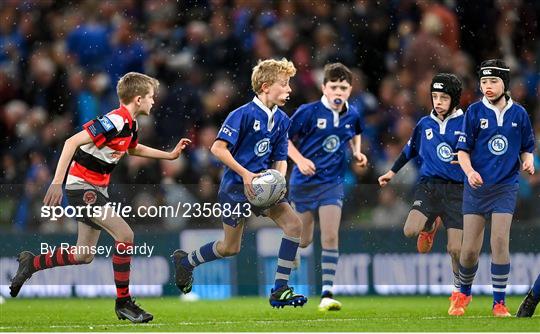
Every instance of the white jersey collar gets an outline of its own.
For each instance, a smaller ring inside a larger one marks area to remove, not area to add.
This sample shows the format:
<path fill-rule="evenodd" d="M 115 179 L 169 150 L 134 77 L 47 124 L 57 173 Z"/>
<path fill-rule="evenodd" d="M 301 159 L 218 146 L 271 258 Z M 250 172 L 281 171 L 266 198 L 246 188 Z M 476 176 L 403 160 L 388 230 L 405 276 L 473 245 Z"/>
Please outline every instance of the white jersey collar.
<path fill-rule="evenodd" d="M 339 118 L 340 112 L 337 111 L 332 109 L 326 96 L 324 94 L 321 98 L 321 102 L 325 107 L 326 108 L 333 113 L 333 121 L 334 127 L 338 127 L 339 125 Z M 345 111 L 346 113 L 349 109 L 349 106 L 348 101 L 345 101 Z"/>
<path fill-rule="evenodd" d="M 446 131 L 446 127 L 449 121 L 454 118 L 458 117 L 464 114 L 462 110 L 463 109 L 458 109 L 450 115 L 445 118 L 444 120 L 440 120 L 435 114 L 435 112 L 432 108 L 432 110 L 430 113 L 430 117 L 438 123 L 440 128 L 439 130 L 440 134 L 444 135 Z"/>
<path fill-rule="evenodd" d="M 268 108 L 256 95 L 253 99 L 253 102 L 261 109 L 267 114 L 268 120 L 267 127 L 268 131 L 271 131 L 274 125 L 274 118 L 276 111 L 277 113 L 278 106 L 276 105 L 272 107 L 272 109 Z"/>
<path fill-rule="evenodd" d="M 482 99 L 482 104 L 483 102 L 484 106 L 494 111 L 495 115 L 496 115 L 497 123 L 498 127 L 503 125 L 504 116 L 507 110 L 509 110 L 513 105 L 513 101 L 509 96 L 506 106 L 502 109 L 504 110 L 500 111 L 492 104 L 491 104 L 489 100 L 484 96 Z"/>

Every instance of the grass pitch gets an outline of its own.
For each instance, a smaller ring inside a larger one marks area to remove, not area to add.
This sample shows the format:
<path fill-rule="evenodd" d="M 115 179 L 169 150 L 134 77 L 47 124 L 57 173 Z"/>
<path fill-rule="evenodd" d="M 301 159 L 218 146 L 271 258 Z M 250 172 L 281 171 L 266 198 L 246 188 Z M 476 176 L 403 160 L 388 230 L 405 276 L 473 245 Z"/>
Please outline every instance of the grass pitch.
<path fill-rule="evenodd" d="M 8 299 L 5 304 L 0 305 L 0 332 L 29 331 L 75 332 L 103 331 L 128 332 L 134 331 L 151 332 L 179 331 L 188 332 L 204 331 L 209 332 L 217 331 L 238 332 L 248 331 L 259 332 L 300 331 L 305 332 L 374 331 L 427 331 L 444 332 L 448 331 L 503 332 L 525 331 L 529 332 L 540 331 L 540 309 L 533 318 L 513 318 L 498 319 L 491 316 L 491 298 L 475 296 L 464 317 L 456 318 L 447 315 L 448 301 L 447 297 L 368 297 L 345 297 L 337 298 L 344 304 L 341 311 L 323 313 L 317 310 L 319 299 L 313 296 L 303 308 L 272 309 L 265 298 L 250 297 L 218 301 L 205 301 L 187 302 L 174 298 L 143 298 L 139 300 L 142 307 L 154 315 L 154 320 L 147 324 L 132 324 L 127 321 L 120 321 L 114 316 L 114 299 Z M 510 297 L 507 302 L 512 313 L 516 312 L 522 297 Z"/>

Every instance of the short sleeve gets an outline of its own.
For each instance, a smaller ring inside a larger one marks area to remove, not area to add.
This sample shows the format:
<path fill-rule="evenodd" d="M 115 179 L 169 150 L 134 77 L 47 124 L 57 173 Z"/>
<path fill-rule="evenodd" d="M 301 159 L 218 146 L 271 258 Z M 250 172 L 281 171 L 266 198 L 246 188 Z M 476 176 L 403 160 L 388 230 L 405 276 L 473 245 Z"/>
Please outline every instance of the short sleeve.
<path fill-rule="evenodd" d="M 462 130 L 457 142 L 456 149 L 470 152 L 474 147 L 476 139 L 474 133 L 474 120 L 473 113 L 470 107 L 465 114 L 463 120 Z"/>
<path fill-rule="evenodd" d="M 524 111 L 523 115 L 521 127 L 521 144 L 520 153 L 526 152 L 533 153 L 535 146 L 535 139 L 533 130 L 530 119 L 527 113 Z"/>
<path fill-rule="evenodd" d="M 289 136 L 288 134 L 290 130 L 291 122 L 289 119 L 286 119 L 281 126 L 280 132 L 278 138 L 274 147 L 272 151 L 271 158 L 272 161 L 282 161 L 287 160 L 288 154 L 288 142 Z"/>
<path fill-rule="evenodd" d="M 90 136 L 95 145 L 100 148 L 108 141 L 115 137 L 119 132 L 119 131 L 115 125 L 111 120 L 108 115 L 104 115 L 88 122 L 83 125 L 83 129 L 85 129 Z"/>
<path fill-rule="evenodd" d="M 235 111 L 230 113 L 224 122 L 218 134 L 216 139 L 224 140 L 234 146 L 237 143 L 241 129 L 242 121 L 242 113 L 239 109 Z"/>

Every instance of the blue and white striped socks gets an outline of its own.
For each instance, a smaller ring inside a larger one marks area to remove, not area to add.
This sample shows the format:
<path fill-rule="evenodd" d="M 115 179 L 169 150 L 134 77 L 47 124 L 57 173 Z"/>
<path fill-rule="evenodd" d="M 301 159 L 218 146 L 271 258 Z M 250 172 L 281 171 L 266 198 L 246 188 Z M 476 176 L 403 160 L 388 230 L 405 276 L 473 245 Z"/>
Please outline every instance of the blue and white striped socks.
<path fill-rule="evenodd" d="M 222 257 L 217 250 L 217 245 L 218 241 L 214 241 L 204 245 L 198 249 L 189 253 L 189 255 L 181 260 L 181 265 L 182 265 L 189 270 L 193 270 L 197 266 L 203 263 L 213 261 Z"/>
<path fill-rule="evenodd" d="M 275 279 L 274 291 L 288 284 L 290 274 L 293 267 L 293 262 L 296 256 L 300 241 L 300 238 L 291 237 L 285 235 L 282 239 L 281 244 L 278 255 L 278 261 Z"/>
<path fill-rule="evenodd" d="M 499 264 L 491 263 L 491 269 L 493 292 L 493 304 L 499 303 L 501 302 L 505 303 L 505 292 L 508 279 L 510 271 L 510 263 L 506 264 Z"/>
<path fill-rule="evenodd" d="M 322 282 L 322 296 L 324 297 L 327 293 L 333 294 L 333 286 L 337 267 L 339 255 L 338 249 L 323 249 L 321 255 Z"/>
<path fill-rule="evenodd" d="M 474 267 L 469 268 L 463 267 L 460 263 L 460 267 L 459 272 L 461 285 L 460 288 L 460 292 L 466 295 L 466 296 L 470 296 L 471 294 L 471 290 L 472 286 L 476 273 L 478 269 L 478 263 L 473 266 Z"/>

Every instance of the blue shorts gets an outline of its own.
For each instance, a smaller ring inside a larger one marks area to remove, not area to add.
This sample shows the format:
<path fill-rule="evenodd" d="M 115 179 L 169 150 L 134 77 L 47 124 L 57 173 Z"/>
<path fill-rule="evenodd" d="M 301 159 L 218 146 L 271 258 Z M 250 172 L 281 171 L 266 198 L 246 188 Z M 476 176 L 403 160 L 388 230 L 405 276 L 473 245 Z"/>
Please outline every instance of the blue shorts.
<path fill-rule="evenodd" d="M 342 184 L 321 184 L 317 185 L 290 185 L 289 199 L 296 211 L 302 213 L 309 211 L 316 212 L 319 207 L 326 205 L 335 205 L 341 208 L 343 204 L 344 192 Z"/>
<path fill-rule="evenodd" d="M 517 196 L 519 185 L 515 184 L 485 185 L 482 186 L 477 189 L 472 189 L 467 182 L 464 187 L 463 200 L 463 214 L 489 215 L 493 213 L 504 213 L 513 214 L 516 206 Z"/>
<path fill-rule="evenodd" d="M 253 214 L 257 216 L 266 216 L 266 211 L 268 208 L 257 207 L 251 204 L 247 199 L 244 194 L 242 185 L 241 189 L 240 186 L 237 191 L 232 191 L 228 188 L 229 192 L 218 192 L 218 201 L 221 205 L 222 213 L 221 218 L 223 223 L 234 228 L 243 222 Z M 283 198 L 273 205 L 281 203 L 288 202 L 286 198 Z M 222 209 L 226 206 L 231 210 L 226 211 Z"/>

